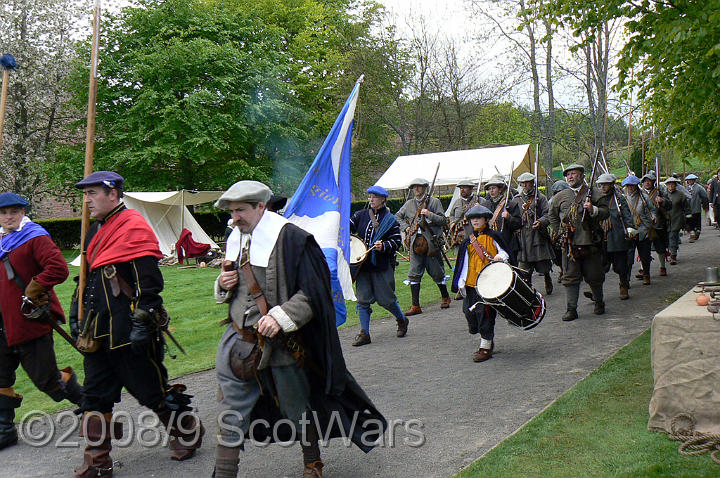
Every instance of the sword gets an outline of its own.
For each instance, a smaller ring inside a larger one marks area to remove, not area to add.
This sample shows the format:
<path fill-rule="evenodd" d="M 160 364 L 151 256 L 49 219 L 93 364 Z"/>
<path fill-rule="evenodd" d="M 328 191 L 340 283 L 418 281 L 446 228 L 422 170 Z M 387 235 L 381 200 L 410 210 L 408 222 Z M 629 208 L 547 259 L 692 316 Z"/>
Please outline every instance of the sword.
<path fill-rule="evenodd" d="M 25 317 L 36 320 L 40 320 L 48 324 L 76 350 L 81 353 L 83 353 L 77 346 L 75 341 L 61 326 L 57 321 L 51 317 L 49 306 L 44 306 L 38 307 L 27 297 L 23 295 L 22 300 L 21 311 Z"/>

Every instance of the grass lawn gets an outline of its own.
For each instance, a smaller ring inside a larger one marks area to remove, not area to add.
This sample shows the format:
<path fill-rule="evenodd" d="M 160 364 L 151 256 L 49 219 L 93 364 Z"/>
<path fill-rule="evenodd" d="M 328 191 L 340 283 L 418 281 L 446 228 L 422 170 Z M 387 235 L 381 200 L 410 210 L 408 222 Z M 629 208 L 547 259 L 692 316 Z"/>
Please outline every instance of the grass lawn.
<path fill-rule="evenodd" d="M 650 331 L 648 330 L 620 351 L 525 426 L 458 475 L 457 478 L 492 477 L 689 477 L 720 477 L 720 466 L 713 462 L 708 454 L 693 457 L 679 454 L 677 450 L 680 442 L 670 440 L 665 434 L 647 431 L 648 407 L 653 385 L 650 357 Z"/>
<path fill-rule="evenodd" d="M 216 305 L 213 295 L 213 285 L 220 269 L 204 268 L 181 269 L 177 266 L 161 267 L 165 282 L 164 301 L 171 318 L 171 331 L 188 353 L 183 355 L 170 343 L 170 352 L 178 356 L 174 360 L 166 356 L 165 364 L 171 378 L 189 373 L 214 367 L 218 342 L 224 330 L 219 324 L 227 315 L 227 305 Z M 23 370 L 19 368 L 17 373 L 18 377 L 15 386 L 16 392 L 24 396 L 22 407 L 16 412 L 18 421 L 30 410 L 56 411 L 71 406 L 69 402 L 56 403 L 35 388 Z M 54 333 L 56 353 L 59 367 L 72 366 L 77 372 L 82 384 L 83 376 L 82 356 L 58 335 Z M 406 278 L 409 263 L 401 260 L 396 272 L 396 285 L 400 306 L 405 310 L 411 306 L 410 289 L 401 282 Z M 69 310 L 70 300 L 76 283 L 69 279 L 64 283 L 54 287 L 65 310 Z M 421 304 L 439 301 L 441 296 L 432 280 L 424 280 L 421 291 Z M 342 327 L 357 325 L 359 321 L 354 302 L 347 301 L 348 314 L 347 321 Z M 373 314 L 373 319 L 391 316 L 383 307 L 375 306 Z M 69 259 L 73 259 L 78 252 L 66 251 L 65 256 Z M 71 277 L 78 273 L 79 268 L 70 266 Z"/>

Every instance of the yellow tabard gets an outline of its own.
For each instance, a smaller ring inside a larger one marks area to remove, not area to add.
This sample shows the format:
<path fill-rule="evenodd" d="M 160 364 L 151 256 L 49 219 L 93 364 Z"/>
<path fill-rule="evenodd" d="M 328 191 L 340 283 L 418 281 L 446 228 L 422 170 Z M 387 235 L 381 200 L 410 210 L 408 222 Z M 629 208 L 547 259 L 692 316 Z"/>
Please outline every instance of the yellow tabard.
<path fill-rule="evenodd" d="M 480 257 L 471 243 L 467 246 L 468 258 L 468 269 L 466 281 L 466 287 L 474 287 L 480 271 L 492 260 L 485 257 Z M 479 234 L 476 239 L 479 245 L 481 245 L 493 258 L 498 252 L 495 246 L 493 238 L 487 234 Z M 475 231 L 481 231 L 481 229 Z"/>

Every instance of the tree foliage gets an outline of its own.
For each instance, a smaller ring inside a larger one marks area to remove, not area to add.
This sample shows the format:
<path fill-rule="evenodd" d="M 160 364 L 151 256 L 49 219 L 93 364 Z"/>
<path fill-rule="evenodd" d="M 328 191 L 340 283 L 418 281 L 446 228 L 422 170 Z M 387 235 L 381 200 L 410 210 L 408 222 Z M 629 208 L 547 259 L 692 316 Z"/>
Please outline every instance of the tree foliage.
<path fill-rule="evenodd" d="M 700 2 L 685 0 L 670 2 L 643 0 L 632 2 L 613 0 L 599 3 L 586 0 L 553 0 L 537 11 L 537 15 L 553 17 L 557 21 L 571 26 L 577 36 L 584 36 L 589 42 L 594 40 L 593 32 L 605 22 L 615 19 L 624 20 L 627 40 L 620 54 L 618 65 L 620 72 L 619 88 L 628 92 L 635 89 L 646 110 L 652 117 L 652 122 L 661 133 L 662 139 L 673 145 L 710 157 L 716 157 L 720 148 L 720 124 L 717 120 L 720 111 L 720 0 L 711 0 Z"/>
<path fill-rule="evenodd" d="M 337 112 L 337 85 L 344 53 L 339 49 L 347 17 L 313 0 L 286 2 L 267 0 L 250 3 L 244 0 L 227 1 L 179 0 L 144 0 L 104 22 L 100 58 L 97 115 L 98 131 L 96 169 L 111 168 L 126 176 L 134 189 L 211 189 L 227 187 L 228 183 L 243 178 L 263 180 L 282 190 L 289 180 L 299 180 L 313 156 L 317 136 L 326 134 Z M 78 67 L 74 88 L 79 107 L 88 96 L 82 79 L 87 77 L 87 66 Z"/>

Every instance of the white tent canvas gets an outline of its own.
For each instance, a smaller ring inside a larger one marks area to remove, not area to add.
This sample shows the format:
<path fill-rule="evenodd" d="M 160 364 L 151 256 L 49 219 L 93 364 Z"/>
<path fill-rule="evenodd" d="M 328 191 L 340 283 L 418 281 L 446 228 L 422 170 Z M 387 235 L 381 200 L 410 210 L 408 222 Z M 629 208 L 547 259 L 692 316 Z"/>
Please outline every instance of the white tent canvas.
<path fill-rule="evenodd" d="M 222 191 L 199 191 L 181 190 L 166 192 L 124 192 L 123 200 L 127 206 L 140 212 L 150 225 L 158 238 L 161 252 L 165 255 L 170 255 L 172 249 L 179 238 L 183 228 L 189 229 L 192 233 L 192 238 L 198 242 L 209 244 L 214 248 L 219 247 L 202 228 L 189 211 L 186 206 L 200 204 L 214 201 L 220 197 Z"/>
<path fill-rule="evenodd" d="M 507 178 L 512 164 L 514 178 L 524 172 L 534 172 L 535 153 L 529 144 L 511 146 L 442 152 L 398 157 L 375 184 L 389 190 L 398 190 L 408 188 L 412 180 L 419 177 L 431 182 L 438 164 L 440 164 L 436 181 L 436 186 L 454 185 L 463 180 L 470 180 L 476 182 L 482 178 L 483 182 L 499 172 Z M 539 165 L 538 175 L 542 177 L 545 173 L 543 168 Z"/>

